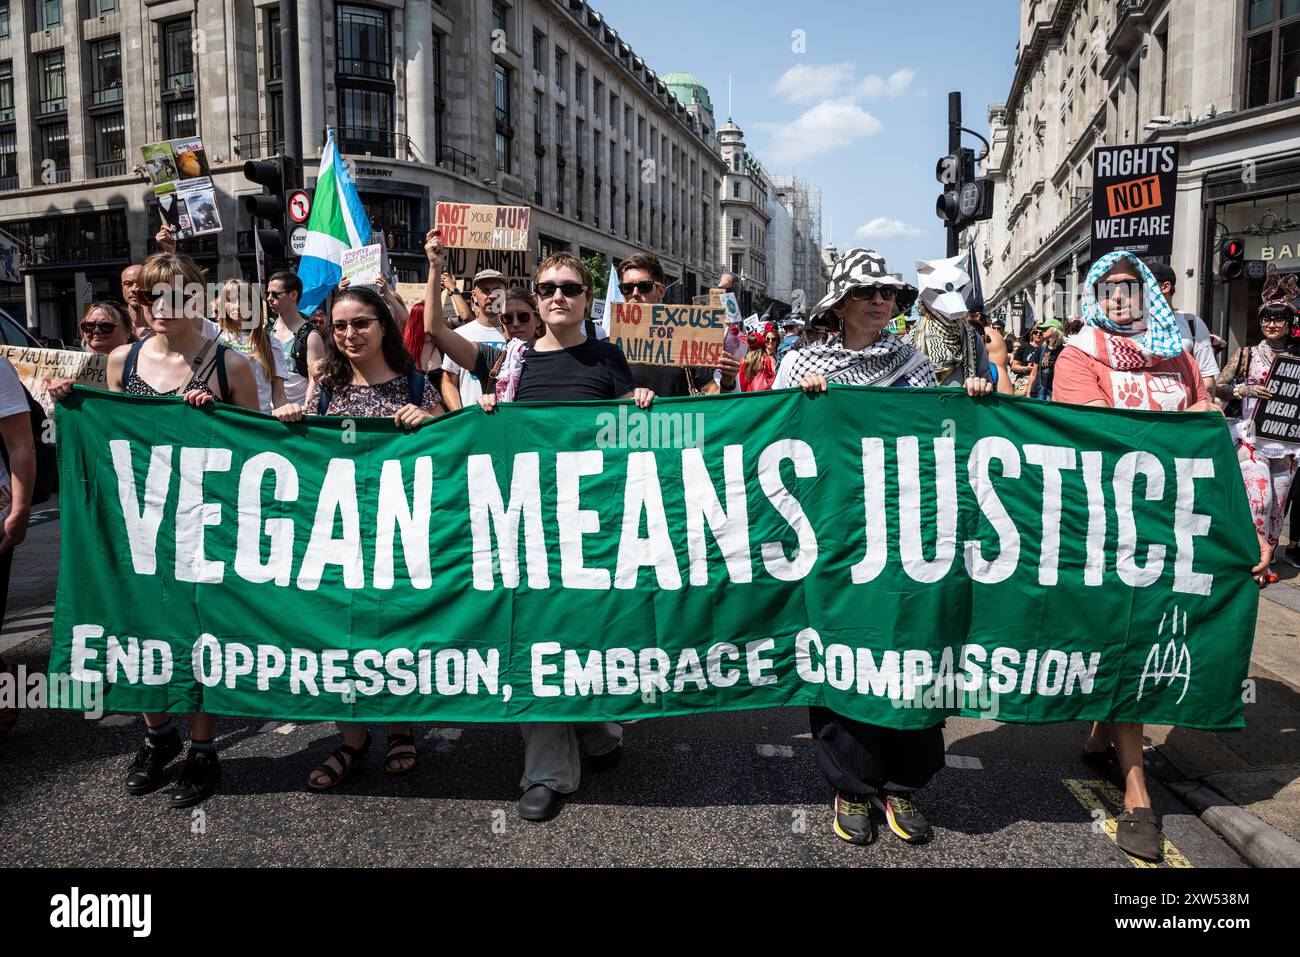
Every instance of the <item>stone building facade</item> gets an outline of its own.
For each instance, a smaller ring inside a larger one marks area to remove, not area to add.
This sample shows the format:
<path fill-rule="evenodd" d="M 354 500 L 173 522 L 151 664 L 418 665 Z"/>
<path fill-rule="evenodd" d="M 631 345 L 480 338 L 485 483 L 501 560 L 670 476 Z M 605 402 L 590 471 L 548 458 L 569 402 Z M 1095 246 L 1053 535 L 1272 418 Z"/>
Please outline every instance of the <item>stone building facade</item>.
<path fill-rule="evenodd" d="M 1225 235 L 1243 236 L 1251 259 L 1275 258 L 1284 272 L 1300 269 L 1300 1 L 1277 0 L 1021 0 L 1021 33 L 1013 82 L 1005 102 L 989 107 L 990 151 L 984 171 L 996 181 L 996 216 L 966 232 L 983 266 L 986 298 L 990 311 L 1015 319 L 1028 301 L 1039 318 L 1072 314 L 1088 266 L 1093 152 L 1097 146 L 1177 143 L 1179 160 L 1174 253 L 1168 259 L 1180 278 L 1174 308 L 1200 313 L 1230 344 L 1259 337 L 1253 319 L 1261 283 L 1255 279 L 1219 279 L 1218 247 Z"/>
<path fill-rule="evenodd" d="M 539 255 L 559 249 L 617 259 L 645 248 L 663 258 L 675 298 L 684 302 L 714 284 L 724 267 L 718 209 L 725 169 L 707 91 L 686 73 L 660 77 L 585 0 L 302 0 L 297 4 L 299 83 L 306 180 L 312 185 L 326 127 L 334 129 L 373 225 L 384 232 L 399 279 L 422 276 L 422 242 L 437 199 L 531 205 Z M 0 301 L 46 335 L 69 338 L 87 299 L 117 294 L 117 272 L 150 252 L 158 221 L 147 184 L 138 170 L 141 145 L 177 136 L 202 136 L 218 193 L 223 232 L 183 242 L 183 249 L 220 277 L 253 272 L 249 221 L 239 197 L 258 189 L 242 177 L 243 161 L 272 155 L 282 146 L 284 122 L 277 0 L 0 0 L 0 226 L 23 242 L 29 257 L 23 287 L 0 286 Z"/>

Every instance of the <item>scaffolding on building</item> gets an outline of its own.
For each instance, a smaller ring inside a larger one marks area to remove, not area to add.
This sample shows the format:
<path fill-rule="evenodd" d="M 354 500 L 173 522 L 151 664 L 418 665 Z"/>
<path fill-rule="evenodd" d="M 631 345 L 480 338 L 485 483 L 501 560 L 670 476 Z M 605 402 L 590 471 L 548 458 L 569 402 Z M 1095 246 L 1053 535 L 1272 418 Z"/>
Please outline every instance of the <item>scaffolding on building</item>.
<path fill-rule="evenodd" d="M 794 228 L 792 289 L 803 291 L 805 312 L 825 294 L 826 280 L 822 259 L 821 189 L 794 175 L 783 175 L 771 178 L 776 198 L 790 213 Z"/>

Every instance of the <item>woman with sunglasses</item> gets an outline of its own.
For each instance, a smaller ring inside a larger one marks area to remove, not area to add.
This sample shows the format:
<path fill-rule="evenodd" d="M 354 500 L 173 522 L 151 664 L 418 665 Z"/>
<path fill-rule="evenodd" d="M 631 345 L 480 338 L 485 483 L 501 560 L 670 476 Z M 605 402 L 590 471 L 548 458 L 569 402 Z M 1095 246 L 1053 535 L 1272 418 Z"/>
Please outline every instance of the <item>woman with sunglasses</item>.
<path fill-rule="evenodd" d="M 147 310 L 149 338 L 120 346 L 108 357 L 107 382 L 110 391 L 146 396 L 179 396 L 195 408 L 221 402 L 255 410 L 259 408 L 258 386 L 252 369 L 243 356 L 205 335 L 202 294 L 190 296 L 187 289 L 204 287 L 204 271 L 184 254 L 158 253 L 146 259 L 137 276 L 137 298 Z M 190 716 L 190 747 L 168 797 L 171 808 L 187 808 L 202 802 L 215 791 L 221 774 L 214 742 L 217 717 L 196 712 Z M 128 767 L 125 788 L 129 794 L 139 796 L 158 790 L 167 780 L 166 767 L 182 752 L 181 738 L 169 714 L 145 714 L 146 740 Z M 50 394 L 61 401 L 71 390 L 70 380 L 51 387 Z"/>
<path fill-rule="evenodd" d="M 1055 363 L 1052 386 L 1054 401 L 1072 404 L 1149 411 L 1213 411 L 1217 408 L 1204 392 L 1201 372 L 1185 347 L 1179 325 L 1148 266 L 1130 252 L 1112 252 L 1094 262 L 1085 280 L 1081 304 L 1085 326 L 1066 346 Z M 1161 837 L 1145 783 L 1143 763 L 1143 724 L 1125 722 L 1093 722 L 1082 756 L 1085 763 L 1104 775 L 1120 778 L 1124 788 L 1124 812 L 1117 819 L 1116 841 L 1122 850 L 1142 860 L 1157 861 L 1161 858 Z M 1268 569 L 1267 545 L 1261 541 L 1261 561 L 1254 574 Z"/>
<path fill-rule="evenodd" d="M 360 286 L 335 291 L 325 305 L 330 321 L 314 396 L 307 401 L 314 414 L 351 417 L 391 417 L 399 428 L 412 431 L 443 412 L 439 394 L 431 379 L 417 370 L 385 299 L 368 287 Z M 339 722 L 343 743 L 309 775 L 308 788 L 318 792 L 333 789 L 357 773 L 364 765 L 371 746 L 371 734 L 365 725 Z M 406 774 L 416 766 L 417 752 L 410 723 L 388 725 L 385 770 L 390 775 Z M 284 422 L 302 419 L 302 409 L 292 405 L 281 418 Z"/>
<path fill-rule="evenodd" d="M 257 319 L 257 304 L 251 284 L 242 279 L 232 278 L 224 284 L 220 301 L 216 305 L 221 343 L 245 356 L 251 366 L 257 383 L 259 407 L 267 415 L 287 405 L 284 383 L 289 371 L 282 349 L 272 343 L 266 326 Z"/>
<path fill-rule="evenodd" d="M 1224 403 L 1223 409 L 1236 445 L 1248 499 L 1257 531 L 1275 550 L 1280 538 L 1287 500 L 1294 477 L 1300 445 L 1260 438 L 1255 435 L 1254 417 L 1259 401 L 1273 397 L 1266 380 L 1278 355 L 1296 352 L 1296 336 L 1300 334 L 1300 318 L 1293 303 L 1300 294 L 1300 278 L 1293 274 L 1282 277 L 1271 263 L 1262 292 L 1262 303 L 1258 314 L 1261 339 L 1257 345 L 1239 348 L 1215 381 L 1214 390 Z M 1257 579 L 1261 585 L 1277 583 L 1278 576 L 1271 564 Z"/>
<path fill-rule="evenodd" d="M 425 296 L 425 314 L 432 317 L 433 336 L 449 357 L 464 368 L 487 371 L 503 353 L 495 389 L 479 398 L 479 405 L 488 413 L 495 411 L 498 401 L 555 401 L 633 399 L 639 408 L 648 409 L 655 395 L 648 389 L 634 389 L 630 368 L 620 349 L 608 341 L 588 336 L 585 325 L 592 297 L 592 279 L 583 261 L 565 252 L 551 255 L 536 267 L 535 288 L 545 333 L 533 343 L 517 337 L 503 346 L 490 343 L 474 343 L 452 333 L 443 319 L 437 293 L 445 254 L 437 229 L 426 235 L 425 251 L 430 265 Z M 622 726 L 612 722 L 592 723 L 528 723 L 521 725 L 525 746 L 525 765 L 518 809 L 521 818 L 531 821 L 547 821 L 560 811 L 562 796 L 578 790 L 583 752 L 594 769 L 612 768 L 621 755 Z"/>
<path fill-rule="evenodd" d="M 876 841 L 876 815 L 882 815 L 891 831 L 905 843 L 920 844 L 930 840 L 933 831 L 912 796 L 945 764 L 942 719 L 925 729 L 901 730 L 865 723 L 823 707 L 811 707 L 809 713 L 818 766 L 835 792 L 833 830 L 840 839 L 859 846 Z M 832 266 L 829 292 L 810 313 L 810 326 L 828 325 L 842 329 L 842 337 L 834 343 L 818 343 L 787 353 L 778 370 L 775 388 L 797 386 L 810 394 L 826 391 L 828 383 L 899 388 L 932 387 L 937 384 L 931 361 L 887 328 L 895 314 L 896 297 L 912 289 L 890 273 L 882 256 L 872 250 L 855 248 L 844 251 Z"/>
<path fill-rule="evenodd" d="M 97 301 L 90 306 L 80 324 L 83 346 L 87 352 L 108 356 L 117 348 L 136 339 L 128 314 L 118 304 L 108 301 Z"/>

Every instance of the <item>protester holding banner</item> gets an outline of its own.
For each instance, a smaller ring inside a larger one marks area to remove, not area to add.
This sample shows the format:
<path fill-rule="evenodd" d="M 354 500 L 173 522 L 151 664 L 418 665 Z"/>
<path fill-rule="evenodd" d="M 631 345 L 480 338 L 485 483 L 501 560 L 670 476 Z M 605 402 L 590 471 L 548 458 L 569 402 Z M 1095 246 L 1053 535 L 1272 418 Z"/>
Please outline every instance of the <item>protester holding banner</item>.
<path fill-rule="evenodd" d="M 271 320 L 270 329 L 276 343 L 283 352 L 288 372 L 284 385 L 287 404 L 301 406 L 306 402 L 310 383 L 317 365 L 323 359 L 325 351 L 324 340 L 312 324 L 299 311 L 298 307 L 303 291 L 303 283 L 295 273 L 290 271 L 278 271 L 269 276 L 266 286 L 266 302 L 276 317 Z"/>
<path fill-rule="evenodd" d="M 1275 265 L 1270 265 L 1262 292 L 1262 303 L 1258 313 L 1261 336 L 1259 345 L 1238 348 L 1215 382 L 1215 390 L 1224 403 L 1223 409 L 1236 445 L 1246 490 L 1257 532 L 1275 549 L 1279 542 L 1286 505 L 1294 477 L 1300 445 L 1256 436 L 1254 418 L 1258 403 L 1274 395 L 1266 383 L 1277 355 L 1295 352 L 1295 336 L 1300 333 L 1300 320 L 1293 302 L 1300 294 L 1300 278 L 1293 273 L 1281 278 Z M 1271 565 L 1261 576 L 1261 584 L 1277 583 L 1278 575 Z"/>
<path fill-rule="evenodd" d="M 952 259 L 917 262 L 919 294 L 913 308 L 918 320 L 905 340 L 927 358 L 934 367 L 939 386 L 963 386 L 971 396 L 985 395 L 994 391 L 993 375 L 983 337 L 978 335 L 966 320 L 968 312 L 965 296 L 971 291 L 972 281 L 964 266 L 967 256 Z"/>
<path fill-rule="evenodd" d="M 256 410 L 259 406 L 257 383 L 250 365 L 240 354 L 205 336 L 193 318 L 207 307 L 202 300 L 203 272 L 193 260 L 182 254 L 159 253 L 145 260 L 136 282 L 139 299 L 149 310 L 150 339 L 119 347 L 109 358 L 107 377 L 109 391 L 146 396 L 179 396 L 197 408 L 218 401 Z M 214 792 L 221 774 L 215 747 L 216 715 L 191 714 L 191 744 L 168 798 L 172 808 L 186 808 L 202 802 Z M 132 795 L 143 795 L 159 789 L 167 781 L 166 768 L 182 749 L 181 739 L 168 713 L 145 714 L 146 740 L 128 767 L 124 788 Z"/>
<path fill-rule="evenodd" d="M 117 348 L 136 339 L 129 314 L 117 303 L 106 301 L 95 301 L 87 310 L 79 326 L 85 351 L 101 355 L 108 355 Z"/>
<path fill-rule="evenodd" d="M 28 397 L 16 370 L 6 357 L 0 356 L 0 441 L 3 457 L 0 461 L 0 591 L 0 629 L 4 625 L 10 576 L 15 549 L 25 538 L 29 522 L 37 472 L 35 444 Z M 0 709 L 0 737 L 5 737 L 18 718 L 17 707 Z M 17 675 L 13 666 L 8 666 L 0 659 L 0 674 L 8 673 L 17 686 Z"/>
<path fill-rule="evenodd" d="M 1186 350 L 1177 321 L 1146 264 L 1130 252 L 1111 252 L 1093 263 L 1085 281 L 1081 303 L 1085 328 L 1070 340 L 1054 366 L 1053 400 L 1075 404 L 1154 411 L 1213 411 L 1216 407 L 1204 392 L 1200 371 Z M 1104 773 L 1116 765 L 1124 784 L 1124 812 L 1117 820 L 1117 841 L 1121 849 L 1140 859 L 1157 862 L 1161 857 L 1161 837 L 1144 780 L 1142 724 L 1096 721 L 1084 746 L 1084 761 Z M 1265 545 L 1255 574 L 1267 568 Z"/>
<path fill-rule="evenodd" d="M 284 383 L 288 370 L 283 351 L 272 343 L 266 327 L 254 314 L 246 316 L 246 309 L 255 309 L 253 288 L 245 279 L 229 279 L 223 287 L 221 300 L 215 305 L 221 330 L 220 342 L 244 355 L 248 361 L 256 379 L 259 409 L 268 415 L 287 404 Z"/>
<path fill-rule="evenodd" d="M 655 393 L 633 386 L 632 374 L 621 351 L 610 342 L 587 335 L 585 325 L 592 300 L 593 278 L 583 262 L 567 252 L 554 254 L 536 266 L 535 287 L 545 334 L 534 343 L 518 337 L 502 347 L 489 343 L 474 344 L 449 329 L 443 319 L 438 294 L 445 254 L 437 229 L 426 235 L 425 251 L 430 265 L 424 306 L 435 341 L 459 367 L 476 369 L 486 377 L 487 367 L 498 365 L 496 389 L 477 400 L 484 411 L 493 412 L 499 402 L 634 399 L 638 408 L 649 408 Z M 526 749 L 518 812 L 522 819 L 539 822 L 551 819 L 560 811 L 563 796 L 575 792 L 579 786 L 583 753 L 597 771 L 615 766 L 621 756 L 622 726 L 614 722 L 577 723 L 559 722 L 521 724 Z"/>
<path fill-rule="evenodd" d="M 835 790 L 833 828 L 838 838 L 856 845 L 870 845 L 877 837 L 873 809 L 883 815 L 890 830 L 906 843 L 923 843 L 932 837 L 932 829 L 912 797 L 945 764 L 941 718 L 927 729 L 899 730 L 862 722 L 824 707 L 809 708 L 817 765 Z M 829 291 L 810 313 L 810 324 L 842 329 L 842 339 L 835 345 L 818 344 L 788 353 L 777 372 L 776 389 L 797 385 L 809 393 L 825 392 L 828 382 L 885 387 L 934 387 L 937 383 L 933 365 L 917 349 L 888 331 L 896 297 L 905 284 L 890 273 L 883 258 L 871 249 L 853 248 L 845 251 L 832 265 Z"/>
<path fill-rule="evenodd" d="M 473 319 L 454 330 L 459 337 L 470 343 L 504 344 L 505 336 L 501 327 L 501 309 L 506 282 L 503 274 L 494 269 L 482 269 L 474 277 L 472 287 Z M 474 403 L 484 392 L 484 386 L 474 373 L 458 364 L 447 349 L 440 345 L 444 354 L 441 390 L 443 403 L 449 412 Z M 427 331 L 431 318 L 426 298 L 425 321 Z"/>
<path fill-rule="evenodd" d="M 729 392 L 735 390 L 739 365 L 738 361 L 723 349 L 717 367 L 721 375 L 721 383 L 715 381 L 714 369 L 701 366 L 683 368 L 643 363 L 631 363 L 633 379 L 637 387 L 649 389 L 659 396 L 688 396 L 694 394 L 715 394 L 720 391 Z M 666 292 L 666 277 L 659 258 L 649 253 L 637 253 L 618 263 L 619 289 L 628 303 L 658 304 L 663 302 Z"/>

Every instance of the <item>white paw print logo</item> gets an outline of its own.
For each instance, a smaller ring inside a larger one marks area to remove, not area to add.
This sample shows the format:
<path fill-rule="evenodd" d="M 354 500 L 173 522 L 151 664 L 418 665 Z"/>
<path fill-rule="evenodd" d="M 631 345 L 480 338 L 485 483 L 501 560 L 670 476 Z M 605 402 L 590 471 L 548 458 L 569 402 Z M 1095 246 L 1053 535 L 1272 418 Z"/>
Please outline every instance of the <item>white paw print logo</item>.
<path fill-rule="evenodd" d="M 1139 682 L 1137 700 L 1141 700 L 1149 682 L 1154 689 L 1164 683 L 1171 688 L 1181 679 L 1183 688 L 1176 703 L 1181 703 L 1189 687 L 1191 676 L 1191 657 L 1185 640 L 1188 633 L 1188 621 L 1186 612 L 1175 606 L 1171 615 L 1167 611 L 1162 617 L 1156 634 L 1161 638 L 1168 634 L 1168 641 L 1162 646 L 1159 640 L 1152 645 L 1145 662 Z M 1177 637 L 1180 633 L 1184 640 L 1179 644 Z"/>

